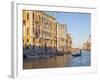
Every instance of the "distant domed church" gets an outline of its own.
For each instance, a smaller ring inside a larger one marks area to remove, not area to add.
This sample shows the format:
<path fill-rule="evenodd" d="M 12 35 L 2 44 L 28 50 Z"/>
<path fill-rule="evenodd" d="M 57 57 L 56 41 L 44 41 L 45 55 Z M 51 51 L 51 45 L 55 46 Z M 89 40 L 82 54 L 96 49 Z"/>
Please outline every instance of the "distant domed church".
<path fill-rule="evenodd" d="M 91 36 L 90 34 L 87 40 L 83 45 L 83 49 L 86 50 L 90 51 L 91 49 Z"/>

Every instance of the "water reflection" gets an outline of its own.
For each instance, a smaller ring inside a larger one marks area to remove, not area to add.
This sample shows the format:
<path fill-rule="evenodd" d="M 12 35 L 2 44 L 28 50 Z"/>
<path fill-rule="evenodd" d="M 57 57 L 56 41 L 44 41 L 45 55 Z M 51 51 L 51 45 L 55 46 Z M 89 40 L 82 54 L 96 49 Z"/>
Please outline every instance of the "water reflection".
<path fill-rule="evenodd" d="M 75 67 L 82 66 L 90 66 L 91 64 L 91 53 L 88 51 L 83 51 L 83 52 L 82 56 L 76 57 L 72 57 L 72 58 L 67 65 L 66 63 L 65 66 L 69 67 L 73 67 L 77 66 Z"/>
<path fill-rule="evenodd" d="M 90 66 L 90 52 L 84 51 L 86 52 L 83 52 L 82 56 L 78 57 L 72 57 L 72 55 L 70 54 L 65 54 L 62 56 L 57 56 L 47 57 L 43 58 L 45 57 L 41 57 L 37 58 L 37 57 L 32 58 L 24 59 L 23 63 L 23 67 L 24 69 L 28 69 L 43 68 L 50 68 L 63 67 L 67 67 L 82 66 Z"/>

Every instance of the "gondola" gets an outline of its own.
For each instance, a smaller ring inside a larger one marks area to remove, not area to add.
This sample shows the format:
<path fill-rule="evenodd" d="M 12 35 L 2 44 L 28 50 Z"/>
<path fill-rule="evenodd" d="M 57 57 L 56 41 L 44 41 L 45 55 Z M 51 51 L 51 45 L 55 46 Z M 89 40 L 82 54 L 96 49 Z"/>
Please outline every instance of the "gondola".
<path fill-rule="evenodd" d="M 77 57 L 82 55 L 82 51 L 80 51 L 72 53 L 73 58 L 74 57 Z"/>

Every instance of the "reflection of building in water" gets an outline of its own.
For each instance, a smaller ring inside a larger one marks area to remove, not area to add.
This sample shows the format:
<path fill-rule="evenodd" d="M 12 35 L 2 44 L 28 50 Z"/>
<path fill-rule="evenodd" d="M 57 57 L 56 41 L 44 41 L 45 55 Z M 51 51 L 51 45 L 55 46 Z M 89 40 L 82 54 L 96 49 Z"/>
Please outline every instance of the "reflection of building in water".
<path fill-rule="evenodd" d="M 83 45 L 83 50 L 89 50 L 90 52 L 91 48 L 91 37 L 90 34 L 87 40 Z"/>
<path fill-rule="evenodd" d="M 66 31 L 67 27 L 67 26 L 63 24 L 57 23 L 57 48 L 58 52 L 65 52 L 66 50 L 66 38 L 67 40 L 66 36 L 67 30 Z"/>
<path fill-rule="evenodd" d="M 66 37 L 67 35 L 66 45 L 67 43 L 66 47 L 68 48 L 66 48 L 68 53 L 71 52 L 72 52 L 73 48 L 72 50 L 72 41 L 71 34 L 67 34 Z"/>
<path fill-rule="evenodd" d="M 56 26 L 56 19 L 54 17 L 50 16 L 47 14 L 43 12 L 39 11 L 23 10 L 23 38 L 24 52 L 25 50 L 31 52 L 29 51 L 39 50 L 37 51 L 42 50 L 46 50 L 48 48 L 54 50 L 52 51 L 56 51 L 56 47 L 57 43 L 56 37 L 57 33 L 56 35 L 57 31 Z"/>

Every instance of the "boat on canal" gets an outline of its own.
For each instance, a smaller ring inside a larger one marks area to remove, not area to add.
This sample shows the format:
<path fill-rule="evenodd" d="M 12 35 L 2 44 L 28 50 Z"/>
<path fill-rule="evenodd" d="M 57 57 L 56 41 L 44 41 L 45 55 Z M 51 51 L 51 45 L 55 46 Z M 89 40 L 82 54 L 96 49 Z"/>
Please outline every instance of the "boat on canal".
<path fill-rule="evenodd" d="M 73 57 L 77 57 L 82 55 L 82 51 L 80 50 L 76 52 L 73 52 L 72 55 Z"/>

